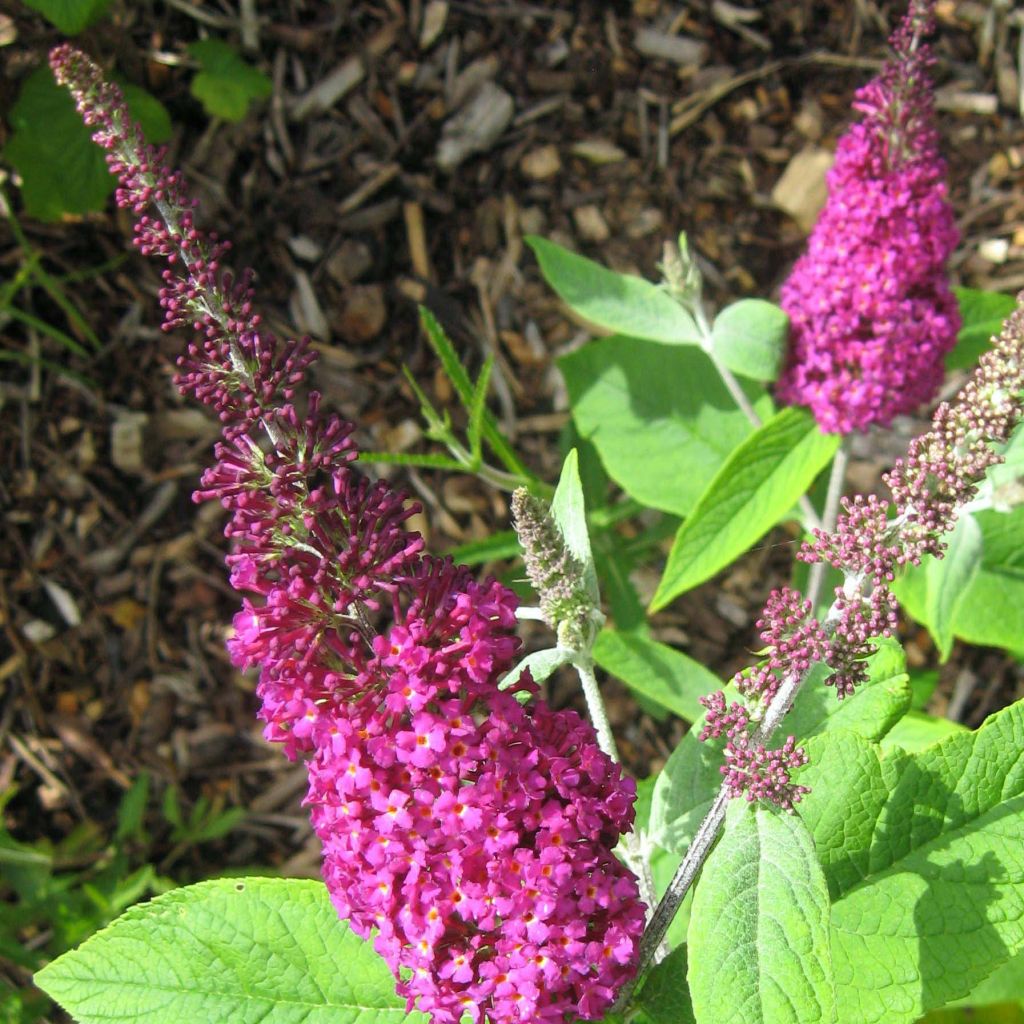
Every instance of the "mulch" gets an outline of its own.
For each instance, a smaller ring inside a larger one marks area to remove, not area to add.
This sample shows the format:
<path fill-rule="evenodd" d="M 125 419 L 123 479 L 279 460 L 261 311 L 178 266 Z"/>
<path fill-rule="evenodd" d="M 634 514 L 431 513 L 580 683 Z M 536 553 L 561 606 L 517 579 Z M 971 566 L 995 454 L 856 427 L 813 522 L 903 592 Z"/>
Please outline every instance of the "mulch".
<path fill-rule="evenodd" d="M 663 240 L 685 230 L 701 260 L 711 303 L 774 293 L 807 236 L 808 208 L 828 151 L 848 120 L 852 91 L 877 68 L 901 4 L 856 1 L 567 3 L 283 0 L 276 4 L 174 1 L 159 5 L 115 4 L 115 19 L 88 30 L 80 44 L 164 101 L 175 123 L 171 151 L 202 199 L 202 222 L 234 240 L 237 258 L 256 268 L 261 311 L 279 334 L 310 333 L 323 356 L 313 375 L 328 404 L 356 422 L 364 447 L 402 451 L 428 451 L 416 400 L 400 371 L 405 364 L 440 408 L 454 398 L 417 326 L 417 303 L 434 309 L 474 372 L 488 355 L 496 357 L 492 407 L 532 469 L 554 480 L 567 399 L 553 360 L 586 338 L 542 282 L 522 236 L 543 234 L 617 268 L 655 277 Z M 230 667 L 223 643 L 238 602 L 224 580 L 221 510 L 190 502 L 217 426 L 177 396 L 169 382 L 183 339 L 157 331 L 158 268 L 127 252 L 131 225 L 124 215 L 107 213 L 57 225 L 21 223 L 56 275 L 115 261 L 114 268 L 76 284 L 75 297 L 104 346 L 90 362 L 73 359 L 20 324 L 0 320 L 5 346 L 64 362 L 95 383 L 86 386 L 46 370 L 4 363 L 0 413 L 0 618 L 6 643 L 0 655 L 0 794 L 16 791 L 4 810 L 7 826 L 20 841 L 59 840 L 87 821 L 109 833 L 117 801 L 142 769 L 151 773 L 157 793 L 176 786 L 186 807 L 200 797 L 250 812 L 229 838 L 176 853 L 171 873 L 184 881 L 251 864 L 316 875 L 318 854 L 300 805 L 305 773 L 263 742 L 254 715 L 254 680 Z M 1024 286 L 1024 141 L 1018 44 L 1022 17 L 997 5 L 942 0 L 937 44 L 942 134 L 964 241 L 952 270 L 963 285 L 1015 290 Z M 769 589 L 788 576 L 795 537 L 777 529 L 760 548 L 657 618 L 655 631 L 725 676 L 743 666 L 757 644 L 752 625 Z M 190 94 L 186 44 L 205 32 L 229 38 L 273 78 L 273 97 L 239 124 L 210 123 Z M 396 475 L 425 505 L 417 523 L 438 553 L 508 526 L 507 498 L 473 479 L 418 471 Z M 935 700 L 969 724 L 1022 694 L 1021 668 L 999 652 L 957 649 Z M 644 715 L 614 682 L 608 697 L 630 769 L 644 776 L 664 763 L 683 726 Z M 42 20 L 21 7 L 1 25 L 0 107 L 10 108 L 23 78 L 58 39 Z M 858 487 L 870 487 L 899 446 L 881 434 L 862 445 L 854 474 Z M 153 862 L 160 863 L 174 847 L 155 802 L 148 818 Z M 927 636 L 910 628 L 906 637 L 915 666 L 937 664 Z M 0 274 L 16 272 L 22 253 L 0 226 Z M 69 329 L 61 311 L 33 292 L 31 310 Z M 552 689 L 556 704 L 578 700 L 564 680 Z"/>

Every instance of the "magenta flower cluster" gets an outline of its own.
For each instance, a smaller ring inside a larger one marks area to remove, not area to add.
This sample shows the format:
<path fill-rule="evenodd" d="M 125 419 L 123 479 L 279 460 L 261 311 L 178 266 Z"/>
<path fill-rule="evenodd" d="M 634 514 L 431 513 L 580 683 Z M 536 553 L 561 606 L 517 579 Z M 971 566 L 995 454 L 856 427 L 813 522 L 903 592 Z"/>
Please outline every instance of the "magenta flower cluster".
<path fill-rule="evenodd" d="M 808 246 L 781 290 L 781 305 L 791 318 L 791 349 L 776 392 L 785 403 L 808 405 L 823 430 L 845 434 L 875 425 L 888 426 L 896 415 L 908 413 L 934 397 L 943 379 L 945 354 L 954 346 L 960 320 L 945 266 L 959 239 L 945 184 L 945 164 L 939 153 L 928 70 L 932 62 L 929 48 L 918 41 L 930 28 L 932 2 L 916 0 L 891 40 L 895 53 L 878 77 L 857 92 L 854 105 L 864 116 L 838 142 L 835 163 L 828 176 L 829 198 L 812 232 Z"/>
<path fill-rule="evenodd" d="M 230 512 L 230 582 L 247 597 L 228 645 L 235 665 L 260 668 L 258 691 L 267 737 L 308 760 L 310 813 L 324 850 L 324 877 L 339 914 L 373 942 L 396 976 L 399 993 L 438 1024 L 456 1024 L 466 1018 L 500 1024 L 599 1018 L 632 974 L 645 917 L 635 878 L 612 853 L 620 835 L 632 827 L 635 786 L 598 747 L 593 728 L 572 711 L 554 711 L 541 700 L 527 672 L 509 689 L 498 689 L 516 659 L 515 596 L 496 582 L 477 583 L 466 570 L 423 553 L 420 536 L 405 529 L 413 508 L 385 483 L 371 483 L 353 468 L 352 425 L 323 411 L 314 392 L 303 414 L 292 399 L 313 356 L 303 342 L 280 342 L 260 328 L 247 273 L 236 279 L 221 265 L 227 246 L 197 231 L 181 178 L 164 167 L 163 154 L 144 145 L 119 92 L 83 54 L 63 45 L 50 54 L 55 75 L 69 90 L 120 180 L 117 201 L 140 216 L 134 244 L 167 262 L 161 295 L 166 327 L 191 326 L 197 335 L 179 364 L 178 387 L 218 412 L 225 432 L 195 498 L 220 500 Z"/>

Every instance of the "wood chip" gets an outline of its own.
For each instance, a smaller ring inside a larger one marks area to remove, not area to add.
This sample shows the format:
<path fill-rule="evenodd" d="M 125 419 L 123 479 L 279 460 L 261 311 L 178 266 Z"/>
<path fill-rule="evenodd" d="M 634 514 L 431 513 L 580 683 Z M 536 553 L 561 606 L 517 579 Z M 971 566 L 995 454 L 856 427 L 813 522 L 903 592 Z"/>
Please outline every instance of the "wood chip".
<path fill-rule="evenodd" d="M 357 239 L 348 238 L 342 241 L 339 247 L 326 261 L 325 268 L 329 277 L 339 284 L 346 285 L 355 282 L 369 270 L 373 263 L 373 257 L 369 247 L 363 242 Z"/>
<path fill-rule="evenodd" d="M 410 259 L 414 271 L 422 280 L 433 281 L 434 277 L 427 247 L 423 211 L 422 207 L 418 202 L 410 201 L 403 204 L 403 214 L 405 223 L 407 242 L 410 254 Z"/>
<path fill-rule="evenodd" d="M 354 344 L 366 343 L 376 337 L 383 328 L 387 318 L 387 312 L 383 288 L 378 284 L 353 286 L 346 296 L 343 308 L 337 322 L 338 330 L 344 340 Z"/>
<path fill-rule="evenodd" d="M 706 43 L 686 36 L 674 35 L 648 27 L 639 28 L 634 37 L 634 47 L 642 55 L 649 58 L 666 60 L 681 66 L 699 66 L 707 59 L 708 47 Z"/>
<path fill-rule="evenodd" d="M 430 49 L 443 30 L 447 19 L 449 7 L 447 0 L 429 0 L 424 10 L 419 39 L 419 49 L 424 50 Z"/>
<path fill-rule="evenodd" d="M 308 334 L 321 339 L 327 339 L 330 335 L 330 329 L 306 271 L 298 270 L 294 273 L 295 287 L 289 302 L 289 311 L 301 333 Z"/>
<path fill-rule="evenodd" d="M 357 188 L 338 204 L 338 212 L 342 215 L 348 214 L 362 206 L 365 202 L 392 181 L 399 174 L 400 166 L 396 163 L 389 163 L 382 166 Z"/>
<path fill-rule="evenodd" d="M 488 81 L 483 83 L 471 100 L 453 117 L 444 126 L 436 157 L 440 170 L 450 172 L 471 155 L 489 149 L 501 136 L 514 115 L 514 101 L 507 92 L 492 82 Z"/>
<path fill-rule="evenodd" d="M 599 166 L 619 162 L 625 159 L 627 154 L 619 147 L 606 138 L 582 139 L 571 146 L 571 154 Z"/>
<path fill-rule="evenodd" d="M 111 448 L 111 460 L 115 467 L 126 474 L 138 475 L 146 471 L 145 446 L 145 433 L 149 418 L 146 413 L 123 411 L 117 415 L 111 426 L 110 440 Z"/>
<path fill-rule="evenodd" d="M 585 240 L 598 243 L 606 241 L 610 236 L 610 230 L 606 221 L 598 207 L 592 204 L 587 204 L 573 210 L 573 218 L 578 234 Z"/>
<path fill-rule="evenodd" d="M 827 198 L 826 175 L 834 160 L 833 153 L 819 147 L 808 147 L 795 154 L 772 190 L 772 201 L 792 217 L 805 233 L 810 232 Z"/>
<path fill-rule="evenodd" d="M 545 145 L 525 154 L 521 160 L 520 167 L 525 176 L 536 181 L 546 180 L 555 176 L 561 169 L 561 160 L 557 147 L 553 145 Z"/>

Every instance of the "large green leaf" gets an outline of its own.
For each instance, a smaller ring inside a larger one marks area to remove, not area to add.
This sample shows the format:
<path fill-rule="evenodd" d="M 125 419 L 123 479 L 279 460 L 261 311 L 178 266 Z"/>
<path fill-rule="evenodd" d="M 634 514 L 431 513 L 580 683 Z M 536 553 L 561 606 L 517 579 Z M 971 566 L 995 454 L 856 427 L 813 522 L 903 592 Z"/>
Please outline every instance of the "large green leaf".
<path fill-rule="evenodd" d="M 829 940 L 829 892 L 809 833 L 800 818 L 766 807 L 734 801 L 727 811 L 724 835 L 704 866 L 693 901 L 688 938 L 690 992 L 697 1022 L 704 1024 L 832 1024 L 837 1014 Z"/>
<path fill-rule="evenodd" d="M 564 301 L 583 318 L 601 328 L 632 337 L 670 344 L 697 344 L 700 340 L 700 332 L 692 316 L 664 290 L 640 277 L 617 273 L 543 238 L 530 236 L 525 239 L 534 251 L 545 279 Z"/>
<path fill-rule="evenodd" d="M 924 1012 L 966 995 L 985 977 L 1024 946 L 1024 764 L 1024 704 L 1018 703 L 991 717 L 976 733 L 957 733 L 915 755 L 890 754 L 881 761 L 889 797 L 875 821 L 864 875 L 852 885 L 840 880 L 841 892 L 832 909 L 832 947 L 842 1020 L 858 1024 L 909 1024 Z"/>
<path fill-rule="evenodd" d="M 946 356 L 946 366 L 948 370 L 968 368 L 976 364 L 979 357 L 989 346 L 991 338 L 1000 333 L 1004 321 L 1016 307 L 1016 298 L 1005 294 L 966 288 L 954 288 L 962 321 L 955 348 Z"/>
<path fill-rule="evenodd" d="M 952 613 L 952 631 L 954 635 L 971 643 L 1003 647 L 1015 652 L 1024 651 L 1024 505 L 1009 512 L 985 511 L 974 515 L 981 529 L 983 550 L 980 567 L 970 578 Z M 894 584 L 894 591 L 908 613 L 936 633 L 936 626 L 930 616 L 928 562 L 912 568 Z"/>
<path fill-rule="evenodd" d="M 249 877 L 206 882 L 173 891 L 130 910 L 104 930 L 38 972 L 34 981 L 82 1024 L 109 1024 L 120 1021 L 136 1024 L 178 1024 L 182 1021 L 241 1024 L 388 1024 L 427 1019 L 420 1014 L 406 1014 L 405 1001 L 394 993 L 394 978 L 368 942 L 359 939 L 337 917 L 322 882 Z"/>
<path fill-rule="evenodd" d="M 111 0 L 24 0 L 25 5 L 44 15 L 63 35 L 76 35 L 101 17 L 110 5 Z"/>
<path fill-rule="evenodd" d="M 707 580 L 744 552 L 790 511 L 834 455 L 840 442 L 838 435 L 822 435 L 813 417 L 803 408 L 785 408 L 745 439 L 727 458 L 678 531 L 661 580 L 650 606 L 654 612 L 664 607 L 678 595 Z"/>
<path fill-rule="evenodd" d="M 687 948 L 684 944 L 679 946 L 651 971 L 632 1007 L 639 1015 L 637 1024 L 696 1024 L 687 983 Z"/>
<path fill-rule="evenodd" d="M 927 616 L 942 662 L 948 658 L 952 650 L 955 616 L 981 566 L 983 555 L 983 534 L 973 514 L 962 514 L 947 541 L 948 546 L 943 559 L 929 559 L 925 572 L 927 591 L 926 602 Z"/>
<path fill-rule="evenodd" d="M 796 774 L 795 781 L 811 789 L 798 804 L 798 813 L 809 829 L 831 893 L 834 897 L 856 883 L 866 874 L 869 866 L 869 848 L 878 816 L 886 802 L 888 794 L 883 775 L 880 747 L 859 734 L 842 729 L 833 729 L 808 740 L 803 744 L 809 759 L 809 764 Z"/>
<path fill-rule="evenodd" d="M 42 67 L 33 72 L 25 81 L 9 117 L 13 133 L 3 152 L 3 157 L 15 167 L 22 179 L 21 193 L 27 214 L 41 220 L 59 220 L 65 213 L 82 214 L 102 209 L 117 182 L 107 169 L 103 150 L 91 141 L 91 130 L 84 125 L 67 90 L 57 85 L 49 69 Z M 124 91 L 132 116 L 141 122 L 147 139 L 152 142 L 164 141 L 170 134 L 170 121 L 166 111 L 158 101 L 143 90 L 125 85 Z"/>
<path fill-rule="evenodd" d="M 829 673 L 825 666 L 815 666 L 800 692 L 793 708 L 783 723 L 782 732 L 795 735 L 800 743 L 836 728 L 851 732 L 870 740 L 879 740 L 902 718 L 910 704 L 910 691 L 902 649 L 896 641 L 880 641 L 878 651 L 868 659 L 868 681 L 849 697 L 839 702 L 834 690 L 823 683 Z M 652 799 L 650 831 L 654 841 L 667 850 L 683 854 L 720 787 L 722 757 L 719 742 L 702 743 L 697 740 L 703 720 L 698 720 L 677 746 L 657 778 Z M 735 699 L 736 695 L 731 685 L 726 688 L 727 699 Z"/>
<path fill-rule="evenodd" d="M 704 710 L 698 699 L 721 687 L 720 679 L 702 665 L 675 648 L 641 636 L 605 629 L 598 634 L 592 655 L 599 666 L 625 683 L 629 688 L 689 721 L 693 721 L 703 716 Z"/>
<path fill-rule="evenodd" d="M 633 497 L 648 506 L 686 516 L 729 454 L 752 430 L 745 416 L 738 410 L 706 354 L 694 347 L 672 347 L 617 335 L 592 342 L 558 361 L 569 391 L 574 419 L 580 434 L 593 442 L 609 475 Z M 760 387 L 749 382 L 744 387 L 762 418 L 771 415 L 771 401 Z"/>

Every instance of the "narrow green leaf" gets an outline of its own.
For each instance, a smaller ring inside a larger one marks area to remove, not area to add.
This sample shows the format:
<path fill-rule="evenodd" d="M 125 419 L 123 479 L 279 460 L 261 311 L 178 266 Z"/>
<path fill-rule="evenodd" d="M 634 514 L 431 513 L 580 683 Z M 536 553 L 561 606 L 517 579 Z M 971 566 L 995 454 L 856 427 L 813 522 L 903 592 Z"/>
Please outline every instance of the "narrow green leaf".
<path fill-rule="evenodd" d="M 493 357 L 489 356 L 485 361 L 473 391 L 467 433 L 471 453 L 475 462 L 479 463 L 482 457 L 482 436 L 483 414 L 486 408 L 486 401 L 489 383 L 494 363 Z"/>
<path fill-rule="evenodd" d="M 1003 962 L 1024 947 L 1024 845 L 1019 841 L 1024 827 L 1024 703 L 1020 702 L 989 718 L 976 733 L 956 733 L 914 755 L 889 755 L 881 761 L 890 796 L 875 821 L 869 852 L 869 870 L 832 904 L 832 943 L 839 1000 L 846 1020 L 860 1024 L 909 1024 L 926 1011 L 962 997 Z"/>
<path fill-rule="evenodd" d="M 712 331 L 712 345 L 716 353 L 730 370 L 743 377 L 769 382 L 777 379 L 786 351 L 789 327 L 789 319 L 786 313 L 776 305 L 761 299 L 743 299 L 724 308 L 715 319 Z"/>
<path fill-rule="evenodd" d="M 471 566 L 499 560 L 515 558 L 521 553 L 518 538 L 513 530 L 504 530 L 478 541 L 472 541 L 454 548 L 449 552 L 450 556 L 456 563 Z"/>
<path fill-rule="evenodd" d="M 533 250 L 546 281 L 575 312 L 598 327 L 630 337 L 671 344 L 699 344 L 700 332 L 692 316 L 663 289 L 639 277 L 617 273 L 543 238 L 528 235 L 525 240 Z"/>
<path fill-rule="evenodd" d="M 647 506 L 686 516 L 729 454 L 751 431 L 750 424 L 729 394 L 706 353 L 695 347 L 672 346 L 618 336 L 597 340 L 558 360 L 569 392 L 573 417 L 580 435 L 593 443 L 609 476 L 631 496 Z M 772 403 L 762 388 L 749 381 L 743 388 L 760 416 L 771 417 Z"/>
<path fill-rule="evenodd" d="M 414 466 L 448 470 L 463 470 L 467 469 L 462 464 L 446 455 L 434 453 L 399 453 L 367 451 L 360 451 L 357 461 L 373 464 L 377 463 Z"/>
<path fill-rule="evenodd" d="M 577 451 L 573 448 L 564 460 L 558 484 L 550 506 L 551 515 L 560 531 L 570 552 L 583 568 L 586 589 L 595 606 L 601 601 L 589 536 L 583 491 L 579 473 Z"/>
<path fill-rule="evenodd" d="M 734 801 L 727 812 L 724 835 L 705 865 L 694 897 L 688 936 L 690 990 L 696 1019 L 703 1024 L 829 1024 L 837 1018 L 829 937 L 829 894 L 810 834 L 799 818 L 771 808 Z"/>
<path fill-rule="evenodd" d="M 359 939 L 338 919 L 322 883 L 305 880 L 250 878 L 216 880 L 178 889 L 133 908 L 75 950 L 58 958 L 35 975 L 36 984 L 61 1004 L 81 1024 L 109 1024 L 120 1021 L 136 1024 L 179 1024 L 184 1020 L 241 1024 L 353 1024 L 426 1021 L 422 1015 L 405 1013 L 405 1001 L 394 993 L 394 978 L 368 942 Z"/>
<path fill-rule="evenodd" d="M 651 604 L 651 611 L 658 611 L 683 592 L 710 578 L 755 543 L 782 517 L 786 515 L 839 448 L 839 436 L 822 434 L 812 416 L 803 408 L 791 407 L 784 409 L 748 437 L 729 455 L 678 531 L 661 580 Z"/>
<path fill-rule="evenodd" d="M 957 287 L 953 289 L 957 299 L 962 322 L 955 348 L 946 356 L 946 366 L 948 370 L 969 368 L 975 365 L 979 357 L 989 346 L 992 337 L 1000 333 L 1004 321 L 1016 307 L 1015 297 L 1000 293 Z"/>
<path fill-rule="evenodd" d="M 12 319 L 32 327 L 41 333 L 51 338 L 70 351 L 82 357 L 88 357 L 89 353 L 83 346 L 60 329 L 37 317 L 12 305 L 8 305 L 3 312 Z"/>
<path fill-rule="evenodd" d="M 605 628 L 598 635 L 593 651 L 594 659 L 600 667 L 626 684 L 630 689 L 659 704 L 688 721 L 695 721 L 703 716 L 704 710 L 698 699 L 720 688 L 722 683 L 712 672 L 680 651 L 667 645 L 633 634 L 628 634 Z"/>
<path fill-rule="evenodd" d="M 947 541 L 948 546 L 943 559 L 929 559 L 926 569 L 928 621 L 943 663 L 952 650 L 955 614 L 981 567 L 983 548 L 982 530 L 972 514 L 962 514 Z"/>
<path fill-rule="evenodd" d="M 119 843 L 139 835 L 141 831 L 150 791 L 150 777 L 148 772 L 143 771 L 138 776 L 130 788 L 122 798 L 118 809 L 115 842 Z"/>
<path fill-rule="evenodd" d="M 188 46 L 190 55 L 199 62 L 201 70 L 195 75 L 190 88 L 192 95 L 201 102 L 208 115 L 236 122 L 244 119 L 253 100 L 268 97 L 272 91 L 272 82 L 263 72 L 248 63 L 229 45 L 220 39 L 212 37 L 194 42 Z"/>
<path fill-rule="evenodd" d="M 429 341 L 462 403 L 468 412 L 473 408 L 473 388 L 469 377 L 445 332 L 431 311 L 421 306 L 419 311 L 421 323 Z M 528 479 L 535 479 L 522 463 L 498 427 L 492 414 L 485 407 L 482 416 L 482 435 L 496 455 L 510 472 Z"/>

